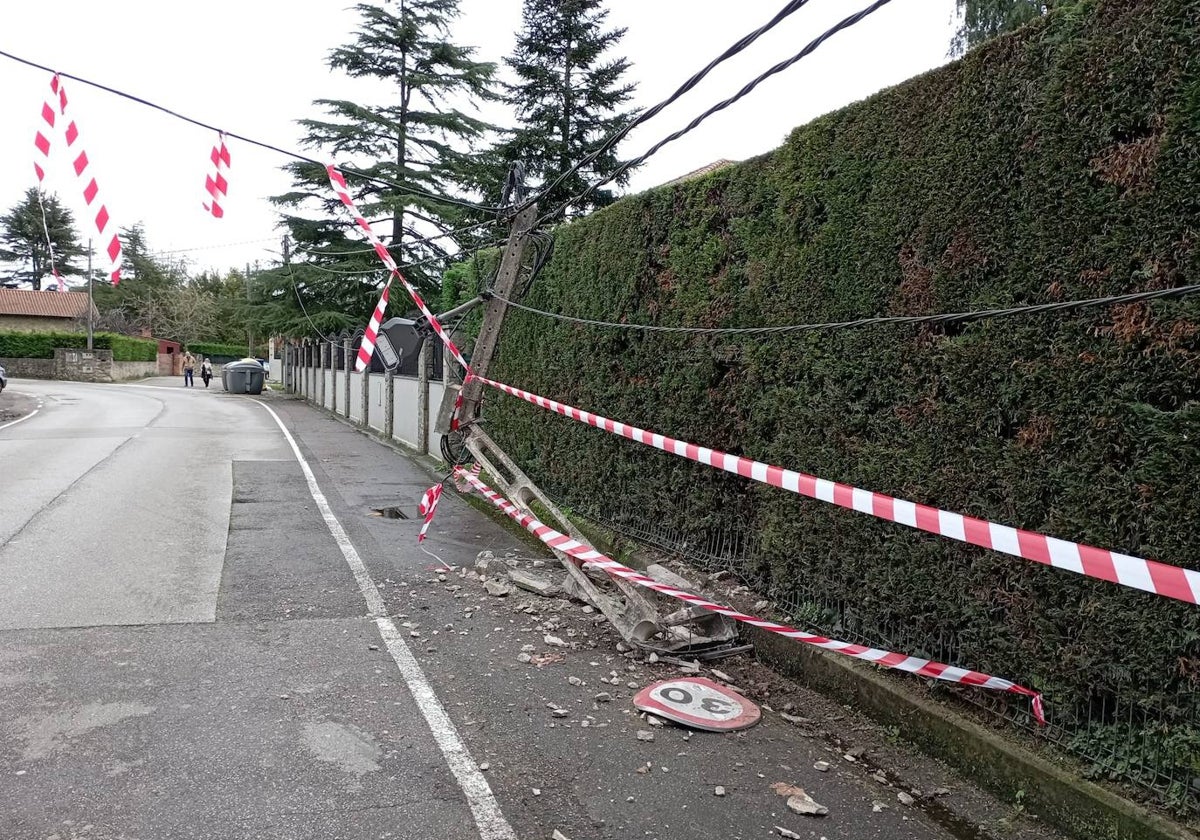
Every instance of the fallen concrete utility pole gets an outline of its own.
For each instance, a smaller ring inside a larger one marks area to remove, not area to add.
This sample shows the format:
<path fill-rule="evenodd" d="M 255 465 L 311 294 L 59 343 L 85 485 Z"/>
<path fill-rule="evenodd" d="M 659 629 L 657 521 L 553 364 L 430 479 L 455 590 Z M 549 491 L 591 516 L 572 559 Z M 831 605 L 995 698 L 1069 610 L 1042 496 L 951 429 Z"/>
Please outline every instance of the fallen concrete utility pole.
<path fill-rule="evenodd" d="M 729 648 L 732 653 L 737 635 L 736 623 L 714 613 L 688 614 L 685 628 L 678 611 L 664 619 L 642 589 L 631 583 L 596 572 L 596 581 L 572 558 L 563 552 L 553 551 L 568 573 L 565 592 L 598 608 L 627 643 L 673 651 L 696 647 Z M 483 384 L 473 379 L 462 387 L 463 402 L 460 411 L 460 429 L 466 447 L 492 478 L 498 489 L 522 511 L 548 522 L 583 543 L 589 540 L 477 423 Z M 493 287 L 480 330 L 470 361 L 473 374 L 486 377 L 497 345 L 507 306 L 505 300 L 511 297 L 524 264 L 524 256 L 531 229 L 537 217 L 537 204 L 528 205 L 516 215 Z M 435 431 L 451 435 L 449 425 L 458 391 L 447 383 Z M 604 593 L 598 582 L 615 586 L 620 595 Z"/>

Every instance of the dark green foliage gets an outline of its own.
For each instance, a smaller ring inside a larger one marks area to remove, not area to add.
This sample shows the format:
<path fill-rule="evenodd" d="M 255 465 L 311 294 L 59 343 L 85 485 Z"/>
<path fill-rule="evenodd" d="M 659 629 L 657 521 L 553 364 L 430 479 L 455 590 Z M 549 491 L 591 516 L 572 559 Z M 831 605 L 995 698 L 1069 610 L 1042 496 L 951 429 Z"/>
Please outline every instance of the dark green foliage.
<path fill-rule="evenodd" d="M 619 110 L 631 97 L 635 86 L 621 81 L 630 65 L 626 59 L 605 57 L 625 33 L 625 29 L 603 30 L 608 13 L 602 0 L 524 0 L 522 28 L 512 57 L 504 59 L 517 78 L 516 84 L 506 86 L 505 100 L 516 110 L 517 127 L 497 151 L 502 160 L 523 162 L 534 185 L 543 184 L 581 161 L 598 148 L 604 139 L 631 119 L 632 113 Z M 542 200 L 543 210 L 551 209 L 581 193 L 588 183 L 611 174 L 621 164 L 612 149 L 570 177 Z M 582 202 L 568 206 L 576 214 L 613 202 L 612 190 L 598 190 Z M 617 182 L 624 184 L 629 176 L 623 175 Z"/>
<path fill-rule="evenodd" d="M 195 356 L 239 360 L 246 357 L 247 344 L 238 345 L 203 342 L 192 342 L 185 349 Z"/>
<path fill-rule="evenodd" d="M 0 331 L 0 357 L 13 358 L 45 359 L 54 358 L 54 348 L 85 348 L 87 344 L 87 333 L 45 331 L 37 332 Z M 108 333 L 96 333 L 93 337 L 93 348 L 112 351 L 114 361 L 155 361 L 157 357 L 157 341 L 136 338 Z"/>
<path fill-rule="evenodd" d="M 450 39 L 450 24 L 458 14 L 458 0 L 407 0 L 401 4 L 362 3 L 355 6 L 363 21 L 353 43 L 331 51 L 330 67 L 389 91 L 384 104 L 370 105 L 344 100 L 317 100 L 326 117 L 299 121 L 306 131 L 305 144 L 349 168 L 400 185 L 392 187 L 345 172 L 352 196 L 365 219 L 391 219 L 390 252 L 402 266 L 455 252 L 449 240 L 426 238 L 462 224 L 468 211 L 454 202 L 462 184 L 478 180 L 470 148 L 490 126 L 453 104 L 494 98 L 491 88 L 495 65 L 474 60 L 475 48 L 456 45 Z M 309 314 L 353 312 L 357 324 L 374 308 L 374 299 L 364 309 L 360 300 L 378 292 L 386 273 L 335 195 L 323 166 L 300 162 L 286 166 L 294 180 L 295 190 L 272 200 L 290 213 L 283 218 L 296 245 L 295 263 L 311 262 L 337 273 L 322 277 L 330 303 Z M 415 265 L 405 272 L 410 280 L 427 292 L 437 290 L 436 273 Z"/>
<path fill-rule="evenodd" d="M 51 253 L 47 239 L 53 244 L 53 263 L 60 276 L 65 277 L 84 274 L 80 261 L 87 251 L 80 243 L 71 212 L 61 205 L 56 196 L 40 194 L 38 188 L 29 188 L 21 202 L 0 217 L 0 261 L 17 264 L 18 268 L 11 272 L 11 278 L 20 282 L 29 282 L 34 290 L 40 290 L 44 279 L 51 274 Z"/>
<path fill-rule="evenodd" d="M 1052 10 L 1080 0 L 956 0 L 956 5 L 961 21 L 951 46 L 951 55 L 961 55 L 966 51 L 1001 34 L 1010 32 Z"/>
<path fill-rule="evenodd" d="M 703 326 L 742 326 L 833 321 L 880 314 L 924 314 L 1105 295 L 1200 282 L 1200 54 L 1194 1 L 1111 0 L 1072 7 L 972 52 L 965 59 L 796 130 L 776 152 L 691 182 L 631 197 L 558 231 L 556 252 L 526 302 L 540 308 L 604 320 Z M 503 381 L 669 435 L 907 499 L 1195 569 L 1200 538 L 1200 299 L 989 322 L 958 328 L 871 328 L 758 340 L 633 333 L 586 328 L 513 311 L 508 316 L 494 373 Z M 1049 716 L 1067 725 L 1094 717 L 1092 708 L 1165 707 L 1165 720 L 1196 720 L 1200 677 L 1200 612 L 1197 608 L 946 540 L 713 471 L 577 424 L 499 394 L 488 402 L 489 429 L 536 480 L 602 510 L 630 510 L 701 539 L 714 529 L 752 528 L 761 537 L 750 576 L 795 607 L 842 603 L 870 627 L 903 627 L 915 654 L 952 649 L 956 662 L 1046 690 Z"/>

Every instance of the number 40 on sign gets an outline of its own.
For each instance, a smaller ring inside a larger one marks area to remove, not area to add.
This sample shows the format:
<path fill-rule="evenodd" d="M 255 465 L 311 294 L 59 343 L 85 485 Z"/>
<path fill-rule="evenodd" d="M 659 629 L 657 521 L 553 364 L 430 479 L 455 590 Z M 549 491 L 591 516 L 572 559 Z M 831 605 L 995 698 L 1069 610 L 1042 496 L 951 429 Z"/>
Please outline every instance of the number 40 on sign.
<path fill-rule="evenodd" d="M 759 721 L 762 714 L 756 705 L 737 693 L 706 678 L 698 677 L 663 681 L 647 686 L 634 697 L 635 708 L 693 728 L 714 732 L 731 731 L 749 728 Z"/>

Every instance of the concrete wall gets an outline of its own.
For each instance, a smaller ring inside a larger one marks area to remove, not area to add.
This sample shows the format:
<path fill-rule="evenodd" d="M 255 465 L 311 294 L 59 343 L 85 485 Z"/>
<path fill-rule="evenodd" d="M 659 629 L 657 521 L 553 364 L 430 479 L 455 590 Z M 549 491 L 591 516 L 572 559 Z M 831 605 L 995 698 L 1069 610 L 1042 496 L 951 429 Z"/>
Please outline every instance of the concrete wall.
<path fill-rule="evenodd" d="M 362 373 L 350 372 L 350 381 L 349 418 L 355 422 L 364 423 L 362 399 L 363 378 Z M 341 406 L 341 414 L 346 415 L 346 406 Z"/>
<path fill-rule="evenodd" d="M 296 367 L 287 375 L 281 366 L 279 376 L 281 381 L 292 381 L 290 392 L 302 397 L 307 401 L 384 435 L 390 430 L 390 439 L 422 454 L 426 452 L 440 460 L 440 436 L 434 429 L 445 389 L 443 383 L 410 376 L 389 376 L 383 373 L 374 373 L 367 376 L 352 372 L 339 371 L 321 367 L 321 354 L 313 354 L 314 364 L 305 365 L 306 354 L 298 350 L 294 356 Z M 391 406 L 387 404 L 391 379 Z M 427 399 L 422 401 L 422 389 L 427 390 Z M 329 365 L 330 359 L 327 353 L 323 362 Z"/>
<path fill-rule="evenodd" d="M 158 375 L 161 371 L 159 362 L 112 362 L 112 379 L 119 381 L 124 381 Z M 214 369 L 215 374 L 219 379 L 219 373 Z"/>
<path fill-rule="evenodd" d="M 369 381 L 369 418 L 367 426 L 381 432 L 385 430 L 385 407 L 384 402 L 387 390 L 386 374 L 372 374 Z"/>
<path fill-rule="evenodd" d="M 323 397 L 323 407 L 331 410 L 333 407 L 333 398 L 335 391 L 336 382 L 335 377 L 336 371 L 325 370 L 320 373 L 323 381 L 319 395 Z"/>
<path fill-rule="evenodd" d="M 0 366 L 4 367 L 8 376 L 14 378 L 49 379 L 54 378 L 54 359 L 0 358 Z"/>
<path fill-rule="evenodd" d="M 78 322 L 71 318 L 5 315 L 0 315 L 0 330 L 82 332 Z"/>
<path fill-rule="evenodd" d="M 442 382 L 429 382 L 429 403 L 430 419 L 426 425 L 427 431 L 427 444 L 429 453 L 440 459 L 440 442 L 442 435 L 434 431 L 435 422 L 443 397 L 445 389 Z"/>

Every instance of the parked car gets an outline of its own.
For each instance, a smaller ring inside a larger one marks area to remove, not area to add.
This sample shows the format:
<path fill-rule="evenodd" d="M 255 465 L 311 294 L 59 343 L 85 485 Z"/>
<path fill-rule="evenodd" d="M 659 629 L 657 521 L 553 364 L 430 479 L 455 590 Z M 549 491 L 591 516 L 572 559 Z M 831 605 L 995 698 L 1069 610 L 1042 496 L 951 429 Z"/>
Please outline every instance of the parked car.
<path fill-rule="evenodd" d="M 7 384 L 7 379 L 6 372 L 3 366 L 0 366 L 0 393 L 2 393 Z"/>

